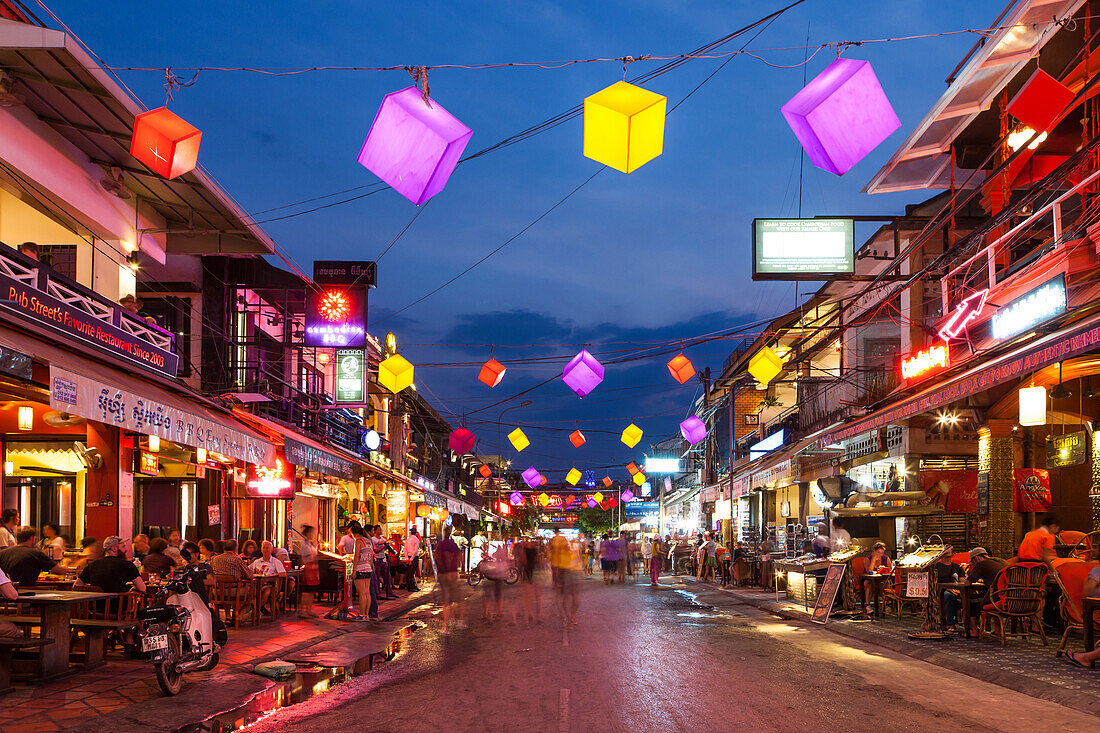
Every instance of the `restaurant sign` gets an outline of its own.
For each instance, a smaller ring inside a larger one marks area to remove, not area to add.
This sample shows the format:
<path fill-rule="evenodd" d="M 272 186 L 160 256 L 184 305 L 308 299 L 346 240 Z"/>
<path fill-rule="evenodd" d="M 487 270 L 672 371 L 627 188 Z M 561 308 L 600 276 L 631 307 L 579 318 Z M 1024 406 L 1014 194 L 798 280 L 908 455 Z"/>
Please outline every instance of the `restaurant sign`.
<path fill-rule="evenodd" d="M 363 405 L 366 401 L 366 382 L 365 353 L 363 349 L 335 349 L 335 403 L 342 405 Z"/>
<path fill-rule="evenodd" d="M 929 376 L 948 367 L 949 363 L 949 347 L 947 342 L 936 344 L 901 359 L 900 366 L 902 378 L 908 381 Z"/>
<path fill-rule="evenodd" d="M 1087 456 L 1088 433 L 1084 430 L 1064 435 L 1048 438 L 1046 450 L 1047 458 L 1047 468 L 1056 468 L 1077 465 L 1084 463 Z"/>
<path fill-rule="evenodd" d="M 325 450 L 311 446 L 288 437 L 284 437 L 284 450 L 287 460 L 292 464 L 327 475 L 354 481 L 359 479 L 359 466 L 352 461 Z"/>
<path fill-rule="evenodd" d="M 148 435 L 217 453 L 251 463 L 270 465 L 275 458 L 275 448 L 272 443 L 221 422 L 141 394 L 134 393 L 56 366 L 51 366 L 51 383 L 50 404 L 52 408 L 123 429 Z"/>
<path fill-rule="evenodd" d="M 107 306 L 96 300 L 96 306 L 103 309 L 108 322 L 0 271 L 0 306 L 62 335 L 91 345 L 111 356 L 118 357 L 160 374 L 176 377 L 179 357 L 167 349 L 161 348 L 123 329 L 121 325 L 123 317 L 121 307 Z"/>
<path fill-rule="evenodd" d="M 994 313 L 991 320 L 991 331 L 994 338 L 1000 340 L 1020 334 L 1066 311 L 1067 302 L 1065 275 L 1060 274 L 1009 303 Z"/>

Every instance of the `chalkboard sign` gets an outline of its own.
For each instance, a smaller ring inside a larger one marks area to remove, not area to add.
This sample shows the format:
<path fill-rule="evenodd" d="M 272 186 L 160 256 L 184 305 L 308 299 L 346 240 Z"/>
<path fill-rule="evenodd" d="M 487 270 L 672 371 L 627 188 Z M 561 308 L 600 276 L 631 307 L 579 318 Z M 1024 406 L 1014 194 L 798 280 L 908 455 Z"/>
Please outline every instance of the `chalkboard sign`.
<path fill-rule="evenodd" d="M 1085 462 L 1087 454 L 1088 433 L 1080 431 L 1064 435 L 1049 438 L 1046 445 L 1047 461 L 1047 468 L 1054 468 L 1078 465 Z"/>
<path fill-rule="evenodd" d="M 977 513 L 980 515 L 989 515 L 989 471 L 979 471 L 977 477 Z"/>
<path fill-rule="evenodd" d="M 833 563 L 829 566 L 824 580 L 819 590 L 811 618 L 812 622 L 826 625 L 847 567 L 847 563 Z"/>

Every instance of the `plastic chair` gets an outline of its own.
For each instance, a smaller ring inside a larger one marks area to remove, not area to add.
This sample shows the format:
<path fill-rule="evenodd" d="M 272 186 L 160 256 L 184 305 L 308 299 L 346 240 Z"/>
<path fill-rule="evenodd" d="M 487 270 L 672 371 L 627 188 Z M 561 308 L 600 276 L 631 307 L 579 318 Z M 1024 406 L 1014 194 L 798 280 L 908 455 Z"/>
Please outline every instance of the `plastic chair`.
<path fill-rule="evenodd" d="M 1045 564 L 1033 562 L 1019 562 L 1003 569 L 996 578 L 990 592 L 988 601 L 981 610 L 978 631 L 980 641 L 986 633 L 994 635 L 994 628 L 1004 647 L 1007 635 L 1023 637 L 1033 634 L 1039 635 L 1044 644 L 1048 644 L 1043 628 L 1041 616 L 1043 606 L 1044 588 L 1049 571 Z M 1018 621 L 1026 625 L 1027 630 L 1019 633 L 1006 631 L 1006 621 Z"/>
<path fill-rule="evenodd" d="M 1093 568 L 1100 564 L 1096 562 L 1084 562 L 1071 558 L 1060 558 L 1061 562 L 1054 562 L 1055 579 L 1061 591 L 1060 611 L 1066 626 L 1055 655 L 1060 657 L 1065 649 L 1069 635 L 1072 631 L 1079 630 L 1083 631 L 1083 616 L 1082 601 L 1085 581 Z"/>

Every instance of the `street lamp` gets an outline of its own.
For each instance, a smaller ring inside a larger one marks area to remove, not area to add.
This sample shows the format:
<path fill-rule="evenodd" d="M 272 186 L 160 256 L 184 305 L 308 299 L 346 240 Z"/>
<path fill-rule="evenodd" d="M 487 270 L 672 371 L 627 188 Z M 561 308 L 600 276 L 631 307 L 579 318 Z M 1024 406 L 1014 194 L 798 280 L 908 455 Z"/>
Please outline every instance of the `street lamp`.
<path fill-rule="evenodd" d="M 533 404 L 531 400 L 524 400 L 519 404 L 506 407 L 501 411 L 498 417 L 498 436 L 497 449 L 498 453 L 497 460 L 497 473 L 498 482 L 502 479 L 502 470 L 501 461 L 502 457 L 501 446 L 502 442 L 501 429 L 504 414 L 511 409 L 522 408 Z M 500 493 L 498 484 L 497 496 Z"/>

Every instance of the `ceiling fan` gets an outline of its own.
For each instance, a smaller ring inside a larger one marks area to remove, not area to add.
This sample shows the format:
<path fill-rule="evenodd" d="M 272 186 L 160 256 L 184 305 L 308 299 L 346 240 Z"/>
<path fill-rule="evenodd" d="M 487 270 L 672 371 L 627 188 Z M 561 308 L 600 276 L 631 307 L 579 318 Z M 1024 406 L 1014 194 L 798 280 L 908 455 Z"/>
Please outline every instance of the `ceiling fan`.
<path fill-rule="evenodd" d="M 80 426 L 86 422 L 85 418 L 60 411 L 52 411 L 46 413 L 43 417 L 43 421 L 48 425 L 59 428 Z"/>

